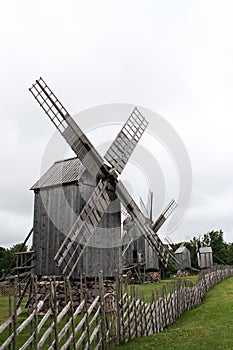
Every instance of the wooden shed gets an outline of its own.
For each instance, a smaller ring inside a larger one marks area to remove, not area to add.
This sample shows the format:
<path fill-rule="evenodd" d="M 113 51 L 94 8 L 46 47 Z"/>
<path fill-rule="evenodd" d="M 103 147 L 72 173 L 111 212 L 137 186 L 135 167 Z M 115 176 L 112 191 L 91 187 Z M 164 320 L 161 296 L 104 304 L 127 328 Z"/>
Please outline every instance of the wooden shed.
<path fill-rule="evenodd" d="M 176 269 L 178 270 L 182 270 L 189 269 L 191 266 L 191 262 L 190 251 L 184 246 L 182 246 L 178 248 L 174 253 L 176 260 Z"/>
<path fill-rule="evenodd" d="M 207 268 L 211 268 L 213 265 L 213 257 L 212 248 L 210 247 L 200 247 L 197 255 L 198 261 L 198 266 L 202 269 Z"/>
<path fill-rule="evenodd" d="M 35 251 L 35 273 L 38 275 L 60 275 L 61 272 L 56 265 L 54 258 L 65 237 L 69 232 L 94 189 L 96 185 L 96 179 L 92 178 L 78 158 L 72 158 L 63 161 L 55 162 L 51 167 L 31 188 L 35 192 L 34 214 L 33 250 Z M 80 259 L 72 275 L 73 278 L 78 278 L 80 273 L 84 273 L 88 276 L 97 276 L 102 269 L 104 276 L 112 277 L 122 272 L 121 228 L 121 221 L 120 204 L 114 193 L 108 193 L 112 200 L 109 206 L 110 210 L 102 218 L 97 228 L 88 244 L 83 251 Z M 78 245 L 78 242 L 73 242 L 74 245 Z M 76 255 L 78 256 L 80 252 L 80 248 Z"/>

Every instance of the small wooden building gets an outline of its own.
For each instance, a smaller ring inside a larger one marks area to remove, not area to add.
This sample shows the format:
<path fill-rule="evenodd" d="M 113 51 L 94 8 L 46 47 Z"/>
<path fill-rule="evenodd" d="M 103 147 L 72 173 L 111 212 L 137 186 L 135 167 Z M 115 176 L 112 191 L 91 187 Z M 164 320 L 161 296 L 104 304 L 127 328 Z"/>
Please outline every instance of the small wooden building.
<path fill-rule="evenodd" d="M 65 237 L 69 232 L 86 202 L 95 188 L 97 180 L 91 177 L 83 165 L 78 158 L 73 158 L 53 163 L 51 167 L 36 183 L 32 188 L 35 194 L 34 211 L 33 249 L 35 253 L 35 273 L 38 275 L 60 275 L 61 272 L 56 265 L 54 258 Z M 108 211 L 102 218 L 89 244 L 85 248 L 84 252 L 72 275 L 73 278 L 78 278 L 82 272 L 91 277 L 98 275 L 101 270 L 105 276 L 111 277 L 122 272 L 121 228 L 121 220 L 120 203 L 113 192 L 109 191 L 109 195 L 112 201 L 109 206 Z M 74 241 L 74 245 L 79 243 Z"/>
<path fill-rule="evenodd" d="M 210 247 L 200 247 L 197 255 L 198 261 L 198 266 L 202 269 L 207 268 L 211 268 L 213 265 L 213 257 L 212 248 Z"/>
<path fill-rule="evenodd" d="M 175 265 L 176 263 L 176 269 L 178 270 L 182 270 L 189 269 L 191 266 L 191 262 L 190 251 L 184 246 L 180 246 L 174 253 L 176 260 Z"/>

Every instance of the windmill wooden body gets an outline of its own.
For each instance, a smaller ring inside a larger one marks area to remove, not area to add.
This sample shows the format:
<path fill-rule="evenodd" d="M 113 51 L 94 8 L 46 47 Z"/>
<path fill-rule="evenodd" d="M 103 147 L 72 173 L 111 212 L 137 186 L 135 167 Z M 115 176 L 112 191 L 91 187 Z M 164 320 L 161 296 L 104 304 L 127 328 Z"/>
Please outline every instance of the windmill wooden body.
<path fill-rule="evenodd" d="M 200 247 L 197 254 L 198 265 L 201 269 L 210 268 L 213 266 L 213 252 L 211 247 Z"/>
<path fill-rule="evenodd" d="M 34 271 L 38 275 L 60 275 L 60 270 L 55 263 L 54 258 L 61 245 L 74 224 L 77 217 L 86 204 L 85 199 L 90 197 L 96 184 L 92 176 L 86 171 L 78 158 L 74 158 L 61 161 L 55 162 L 45 174 L 33 185 L 32 189 L 35 193 L 34 220 L 33 248 L 36 253 L 36 262 Z M 89 276 L 97 276 L 101 270 L 106 276 L 111 277 L 121 272 L 122 251 L 121 246 L 121 224 L 120 201 L 116 199 L 110 203 L 112 209 L 110 213 L 105 213 L 98 225 L 101 231 L 94 236 L 98 235 L 105 244 L 105 247 L 99 247 L 97 242 L 90 241 L 83 253 L 82 257 L 72 273 L 72 278 L 78 278 L 82 272 Z M 74 241 L 72 250 L 77 246 L 78 242 Z M 77 256 L 82 252 L 80 246 L 76 254 Z"/>
<path fill-rule="evenodd" d="M 159 257 L 162 264 L 167 267 L 169 252 L 156 233 L 156 229 L 143 214 L 123 184 L 118 178 L 125 166 L 133 151 L 146 128 L 148 123 L 137 108 L 133 110 L 130 116 L 112 144 L 103 159 L 64 107 L 41 77 L 33 86 L 29 89 L 45 112 L 75 153 L 88 175 L 93 180 L 89 198 L 79 205 L 73 225 L 67 226 L 65 234 L 59 239 L 55 249 L 50 254 L 49 262 L 55 261 L 60 274 L 65 274 L 72 277 L 79 270 L 79 266 L 83 266 L 82 261 L 87 254 L 87 249 L 97 249 L 90 244 L 92 240 L 98 241 L 98 227 L 102 224 L 108 232 L 107 220 L 105 216 L 111 202 L 121 203 L 124 207 L 141 233 Z M 38 260 L 44 258 L 36 250 L 35 265 L 44 263 Z M 119 265 L 111 271 L 110 276 L 120 272 L 121 268 L 121 261 L 119 261 Z M 59 213 L 61 217 L 66 215 L 62 207 Z M 115 222 L 118 223 L 119 213 L 117 208 Z M 45 242 L 41 239 L 41 244 L 39 249 L 43 249 Z M 38 215 L 39 220 L 43 220 L 43 215 Z M 42 188 L 33 188 L 41 192 Z M 86 266 L 92 264 L 87 261 Z M 41 232 L 38 231 L 37 235 L 40 236 Z M 105 275 L 110 273 L 103 271 Z M 104 254 L 102 259 L 107 258 Z M 104 265 L 100 262 L 99 267 Z M 36 242 L 36 236 L 33 241 Z M 120 247 L 114 247 L 118 250 Z"/>
<path fill-rule="evenodd" d="M 142 236 L 136 225 L 131 225 L 131 227 L 128 227 L 125 225 L 126 236 L 132 236 L 131 241 L 125 245 L 125 249 L 123 251 L 123 266 L 127 268 L 138 264 L 142 266 L 145 271 L 152 271 L 159 270 L 160 267 L 159 262 L 158 255 L 152 247 L 144 236 Z M 153 198 L 153 193 L 149 191 L 147 204 L 146 206 L 140 197 L 140 202 L 141 208 L 145 216 L 153 229 L 154 233 L 158 231 L 176 207 L 176 203 L 173 199 L 159 216 L 153 224 L 152 212 Z"/>
<path fill-rule="evenodd" d="M 184 246 L 180 246 L 174 253 L 175 256 L 177 260 L 176 263 L 176 268 L 177 270 L 181 270 L 190 269 L 191 267 L 191 260 L 190 251 Z"/>

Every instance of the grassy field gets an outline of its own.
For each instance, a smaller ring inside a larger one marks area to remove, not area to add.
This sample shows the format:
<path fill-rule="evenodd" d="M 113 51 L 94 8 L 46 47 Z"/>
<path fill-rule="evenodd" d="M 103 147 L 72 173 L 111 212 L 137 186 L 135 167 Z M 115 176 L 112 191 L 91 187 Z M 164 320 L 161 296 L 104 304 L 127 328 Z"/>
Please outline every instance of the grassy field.
<path fill-rule="evenodd" d="M 0 296 L 0 324 L 2 324 L 5 320 L 6 319 L 7 319 L 9 312 L 8 301 L 8 297 L 4 296 Z"/>
<path fill-rule="evenodd" d="M 9 316 L 9 297 L 7 296 L 0 296 L 0 326 Z M 26 309 L 22 306 L 21 305 L 22 312 L 19 316 L 18 319 L 25 319 L 28 315 L 27 309 Z M 11 302 L 12 314 L 13 312 L 14 304 L 13 297 L 12 295 L 11 298 Z"/>
<path fill-rule="evenodd" d="M 137 285 L 136 284 L 136 289 L 139 291 L 141 291 L 146 299 L 148 299 L 151 297 L 152 293 L 154 293 L 158 292 L 159 295 L 161 295 L 161 293 L 163 286 L 164 285 L 168 287 L 169 287 L 169 284 L 184 278 L 172 278 L 168 279 L 162 280 L 158 283 L 151 284 Z M 187 279 L 187 277 L 184 279 L 191 281 L 194 285 L 198 281 L 198 277 L 197 275 L 195 276 L 189 276 Z M 130 290 L 130 285 L 129 288 Z"/>
<path fill-rule="evenodd" d="M 233 278 L 230 278 L 217 285 L 207 293 L 203 303 L 195 309 L 185 312 L 178 321 L 163 332 L 147 337 L 139 338 L 131 341 L 115 349 L 136 350 L 134 349 L 167 350 L 220 350 L 222 349 L 233 350 Z"/>

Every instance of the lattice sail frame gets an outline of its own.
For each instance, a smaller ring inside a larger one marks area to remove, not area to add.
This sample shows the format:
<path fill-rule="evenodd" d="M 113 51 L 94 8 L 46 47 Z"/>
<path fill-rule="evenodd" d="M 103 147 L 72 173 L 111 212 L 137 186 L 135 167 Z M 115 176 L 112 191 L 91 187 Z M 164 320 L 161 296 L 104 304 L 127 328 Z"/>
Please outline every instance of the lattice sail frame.
<path fill-rule="evenodd" d="M 136 106 L 133 111 L 113 142 L 104 157 L 112 166 L 119 174 L 121 174 L 126 164 L 134 150 L 136 146 L 144 132 L 148 124 L 146 120 L 137 108 Z"/>
<path fill-rule="evenodd" d="M 177 204 L 173 198 L 170 202 L 160 215 L 155 222 L 152 227 L 153 231 L 156 232 L 159 230 L 162 225 L 172 213 L 175 209 L 177 206 Z"/>
<path fill-rule="evenodd" d="M 95 176 L 104 163 L 103 159 L 96 150 L 89 140 L 78 126 L 74 121 L 68 112 L 62 104 L 44 81 L 41 77 L 40 79 L 35 82 L 29 90 L 33 95 L 50 119 L 81 161 L 91 175 Z"/>
<path fill-rule="evenodd" d="M 107 183 L 100 181 L 75 222 L 67 236 L 65 238 L 62 244 L 54 258 L 57 264 L 62 270 L 63 275 L 68 272 L 68 277 L 72 274 L 80 259 L 84 252 L 85 248 L 90 240 L 99 222 L 103 216 L 107 208 L 110 203 L 110 199 L 106 191 Z M 77 254 L 81 247 L 81 251 L 79 253 L 77 259 Z"/>

